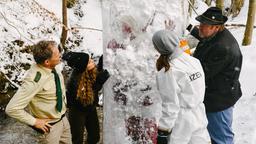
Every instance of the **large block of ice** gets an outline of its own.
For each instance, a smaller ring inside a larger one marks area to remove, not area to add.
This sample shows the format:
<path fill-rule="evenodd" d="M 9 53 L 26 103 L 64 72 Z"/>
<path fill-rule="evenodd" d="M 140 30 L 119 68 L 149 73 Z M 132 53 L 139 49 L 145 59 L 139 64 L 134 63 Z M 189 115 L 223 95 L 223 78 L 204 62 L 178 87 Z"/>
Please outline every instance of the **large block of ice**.
<path fill-rule="evenodd" d="M 187 18 L 187 3 L 182 0 L 167 0 L 163 1 L 155 0 L 107 0 L 102 1 L 103 33 L 103 41 L 104 65 L 109 71 L 111 75 L 110 79 L 104 84 L 104 111 L 103 134 L 103 142 L 106 144 L 155 144 L 156 142 L 158 120 L 161 115 L 161 99 L 156 89 L 155 78 L 156 69 L 155 66 L 155 62 L 158 56 L 159 56 L 153 47 L 151 40 L 153 33 L 158 30 L 165 28 L 164 21 L 170 22 L 170 28 L 173 29 L 181 36 L 184 31 Z"/>

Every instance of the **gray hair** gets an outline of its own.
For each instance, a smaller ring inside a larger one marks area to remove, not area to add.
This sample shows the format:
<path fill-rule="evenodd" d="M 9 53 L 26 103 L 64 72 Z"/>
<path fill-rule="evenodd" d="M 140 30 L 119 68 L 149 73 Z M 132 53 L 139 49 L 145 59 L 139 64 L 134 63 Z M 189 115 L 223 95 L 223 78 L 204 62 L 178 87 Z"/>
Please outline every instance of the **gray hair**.
<path fill-rule="evenodd" d="M 46 41 L 42 40 L 44 41 L 40 41 L 34 46 L 33 50 L 33 54 L 34 60 L 35 60 L 37 64 L 43 64 L 45 61 L 46 60 L 50 58 L 51 58 L 53 53 L 51 48 L 53 47 L 57 47 L 57 43 L 54 41 Z"/>

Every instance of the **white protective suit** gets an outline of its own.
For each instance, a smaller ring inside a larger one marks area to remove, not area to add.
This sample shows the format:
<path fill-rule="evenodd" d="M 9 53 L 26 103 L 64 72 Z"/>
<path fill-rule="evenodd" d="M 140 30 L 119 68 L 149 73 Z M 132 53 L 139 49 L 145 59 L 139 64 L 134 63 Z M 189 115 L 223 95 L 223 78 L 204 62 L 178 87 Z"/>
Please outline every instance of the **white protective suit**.
<path fill-rule="evenodd" d="M 157 47 L 158 52 L 162 53 L 164 48 L 164 51 L 173 51 L 169 61 L 170 65 L 170 69 L 165 72 L 165 68 L 162 68 L 157 74 L 156 79 L 157 83 L 157 87 L 160 93 L 162 100 L 162 115 L 159 121 L 159 129 L 167 131 L 172 131 L 168 138 L 168 144 L 210 144 L 210 138 L 207 129 L 207 121 L 204 104 L 203 104 L 205 89 L 205 79 L 203 70 L 199 60 L 183 52 L 176 46 L 172 47 L 176 39 L 171 36 L 175 36 L 175 34 L 170 34 L 171 32 L 162 31 L 156 35 L 153 39 L 154 46 Z M 162 46 L 162 48 L 158 47 Z"/>

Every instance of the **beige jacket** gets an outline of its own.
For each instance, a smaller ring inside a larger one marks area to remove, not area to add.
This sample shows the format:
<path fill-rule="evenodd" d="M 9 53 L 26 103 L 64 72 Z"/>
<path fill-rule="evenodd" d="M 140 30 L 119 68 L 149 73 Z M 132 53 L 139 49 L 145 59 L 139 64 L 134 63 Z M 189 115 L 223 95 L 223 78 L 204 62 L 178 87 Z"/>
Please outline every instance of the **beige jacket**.
<path fill-rule="evenodd" d="M 43 118 L 52 119 L 50 122 L 54 122 L 61 118 L 61 117 L 66 111 L 66 100 L 64 80 L 62 74 L 58 72 L 61 82 L 61 86 L 63 95 L 63 104 L 62 111 L 58 112 L 56 109 L 57 100 L 55 82 L 53 73 L 51 73 L 51 69 L 46 68 L 42 66 L 36 64 L 31 66 L 26 75 L 23 81 L 23 83 L 19 89 L 13 97 L 8 104 L 6 108 L 6 113 L 10 116 L 22 122 L 32 126 L 35 124 L 36 118 L 45 119 Z M 24 109 L 28 106 L 29 113 Z"/>

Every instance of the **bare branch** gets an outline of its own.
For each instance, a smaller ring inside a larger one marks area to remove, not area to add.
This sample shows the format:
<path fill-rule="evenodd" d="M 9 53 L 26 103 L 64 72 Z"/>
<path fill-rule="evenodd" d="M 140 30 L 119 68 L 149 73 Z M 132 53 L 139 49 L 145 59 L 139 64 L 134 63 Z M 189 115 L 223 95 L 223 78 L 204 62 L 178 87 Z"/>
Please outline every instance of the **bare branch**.
<path fill-rule="evenodd" d="M 10 20 L 9 21 L 1 11 L 0 13 L 2 17 L 3 17 L 7 24 L 14 28 L 19 34 L 20 36 L 20 40 L 22 36 L 23 37 L 27 40 L 33 43 L 34 43 L 34 42 L 27 38 L 26 39 L 26 35 L 25 37 L 14 24 L 12 24 Z"/>
<path fill-rule="evenodd" d="M 246 27 L 246 25 L 244 24 L 225 24 L 225 26 L 235 26 L 242 27 Z M 256 28 L 256 26 L 253 26 L 253 28 Z"/>
<path fill-rule="evenodd" d="M 102 31 L 101 29 L 87 27 L 77 26 L 73 26 L 75 27 L 70 27 L 72 28 L 68 30 L 72 30 L 71 31 L 73 30 L 80 29 L 85 29 L 97 31 L 103 32 Z"/>
<path fill-rule="evenodd" d="M 1 71 L 0 70 L 0 75 L 5 77 L 4 78 L 4 79 L 9 82 L 10 82 L 11 85 L 15 88 L 19 88 L 20 86 L 21 85 L 17 84 L 8 78 L 8 76 L 7 76 Z"/>

